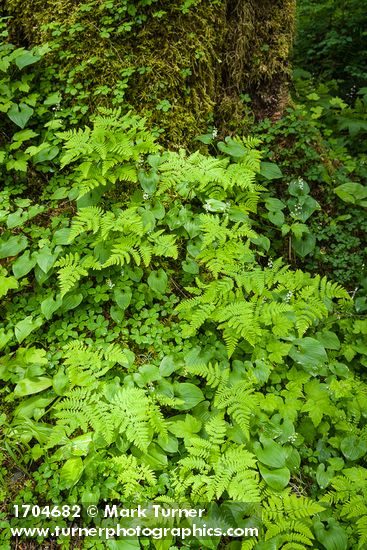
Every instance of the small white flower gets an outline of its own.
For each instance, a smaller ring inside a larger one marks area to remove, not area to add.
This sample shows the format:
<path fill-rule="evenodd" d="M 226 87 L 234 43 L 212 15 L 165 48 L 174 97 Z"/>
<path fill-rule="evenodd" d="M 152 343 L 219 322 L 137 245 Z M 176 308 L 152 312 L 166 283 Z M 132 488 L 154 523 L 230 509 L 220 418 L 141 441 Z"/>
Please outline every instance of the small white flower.
<path fill-rule="evenodd" d="M 212 133 L 212 138 L 215 139 L 217 137 L 218 133 L 218 129 L 215 127 L 214 126 Z"/>
<path fill-rule="evenodd" d="M 115 285 L 111 280 L 112 279 L 107 279 L 106 283 L 111 290 Z"/>
<path fill-rule="evenodd" d="M 143 197 L 144 200 L 148 200 L 150 197 L 151 196 L 147 193 L 145 193 L 144 192 Z"/>
<path fill-rule="evenodd" d="M 268 264 L 267 264 L 269 268 L 272 268 L 273 267 L 273 263 L 271 259 L 269 259 Z"/>

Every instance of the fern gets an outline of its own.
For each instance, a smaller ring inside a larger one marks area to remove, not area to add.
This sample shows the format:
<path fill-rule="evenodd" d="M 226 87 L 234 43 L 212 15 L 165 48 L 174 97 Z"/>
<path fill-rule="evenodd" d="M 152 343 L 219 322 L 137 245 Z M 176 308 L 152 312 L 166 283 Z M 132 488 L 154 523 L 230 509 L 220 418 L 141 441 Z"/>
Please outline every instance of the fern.
<path fill-rule="evenodd" d="M 305 497 L 298 497 L 293 494 L 284 494 L 281 496 L 272 495 L 271 498 L 263 503 L 263 520 L 266 531 L 265 539 L 269 541 L 274 540 L 278 541 L 279 547 L 286 550 L 306 548 L 305 546 L 313 546 L 314 536 L 312 529 L 312 519 L 314 515 L 322 512 L 325 508 Z"/>
<path fill-rule="evenodd" d="M 139 464 L 137 458 L 131 455 L 127 456 L 122 455 L 113 458 L 113 463 L 116 469 L 118 483 L 122 484 L 124 497 L 127 498 L 141 493 L 142 484 L 147 484 L 153 487 L 157 482 L 156 477 L 154 473 L 147 465 Z"/>
<path fill-rule="evenodd" d="M 228 415 L 232 417 L 233 421 L 238 424 L 244 433 L 245 437 L 249 439 L 250 420 L 256 407 L 258 406 L 259 398 L 254 392 L 253 386 L 250 382 L 240 381 L 233 385 L 225 387 L 223 386 L 219 388 L 214 397 L 214 404 L 219 409 L 225 409 Z"/>
<path fill-rule="evenodd" d="M 95 117 L 93 127 L 82 130 L 58 133 L 58 137 L 64 141 L 64 147 L 66 151 L 61 158 L 61 166 L 63 167 L 79 159 L 84 159 L 76 169 L 75 185 L 79 190 L 79 199 L 95 189 L 110 184 L 114 184 L 118 181 L 131 182 L 137 182 L 137 172 L 135 166 L 131 161 L 137 161 L 142 154 L 157 152 L 158 148 L 152 135 L 143 128 L 144 121 L 138 122 L 136 118 L 128 114 L 121 116 L 121 110 L 104 110 L 107 116 L 100 115 Z"/>
<path fill-rule="evenodd" d="M 77 236 L 87 231 L 91 231 L 95 234 L 100 229 L 101 219 L 103 215 L 102 208 L 90 206 L 92 207 L 86 207 L 80 210 L 76 217 L 73 219 L 68 239 L 69 243 L 73 242 Z"/>
<path fill-rule="evenodd" d="M 195 365 L 187 367 L 188 372 L 193 374 L 198 375 L 206 379 L 207 384 L 211 387 L 215 388 L 221 385 L 227 381 L 229 374 L 229 369 L 222 369 L 219 363 L 212 364 L 210 363 L 207 365 Z"/>
<path fill-rule="evenodd" d="M 88 270 L 80 263 L 80 257 L 78 253 L 73 254 L 71 253 L 62 258 L 55 263 L 55 266 L 61 268 L 58 272 L 59 281 L 61 292 L 61 296 L 63 296 L 72 289 L 75 284 L 80 280 L 80 278 L 88 274 Z"/>

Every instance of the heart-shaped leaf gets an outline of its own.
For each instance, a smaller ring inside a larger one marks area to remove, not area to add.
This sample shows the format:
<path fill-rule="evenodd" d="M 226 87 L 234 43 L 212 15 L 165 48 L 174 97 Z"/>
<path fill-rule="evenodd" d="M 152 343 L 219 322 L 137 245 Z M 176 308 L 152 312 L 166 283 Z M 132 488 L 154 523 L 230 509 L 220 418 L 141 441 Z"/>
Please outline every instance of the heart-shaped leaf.
<path fill-rule="evenodd" d="M 34 111 L 31 107 L 23 103 L 18 104 L 13 104 L 9 110 L 8 109 L 7 115 L 12 122 L 14 122 L 18 126 L 23 129 L 32 115 Z"/>

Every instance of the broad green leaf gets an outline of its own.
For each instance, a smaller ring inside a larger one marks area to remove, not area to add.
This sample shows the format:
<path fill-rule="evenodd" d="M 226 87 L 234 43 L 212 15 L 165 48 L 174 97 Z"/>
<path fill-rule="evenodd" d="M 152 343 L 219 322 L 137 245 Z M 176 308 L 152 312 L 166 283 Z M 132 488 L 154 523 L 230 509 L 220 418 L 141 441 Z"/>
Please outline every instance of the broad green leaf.
<path fill-rule="evenodd" d="M 335 188 L 334 191 L 344 202 L 363 206 L 367 206 L 367 186 L 364 186 L 357 182 L 348 182 Z"/>
<path fill-rule="evenodd" d="M 195 274 L 195 275 L 199 273 L 199 267 L 198 263 L 193 260 L 186 260 L 182 262 L 182 268 L 186 273 Z"/>
<path fill-rule="evenodd" d="M 341 450 L 344 456 L 349 460 L 354 461 L 366 455 L 367 451 L 367 442 L 363 439 L 353 435 L 344 438 L 341 442 Z"/>
<path fill-rule="evenodd" d="M 175 435 L 180 438 L 187 438 L 189 441 L 192 436 L 200 431 L 202 427 L 201 421 L 197 418 L 187 413 L 184 418 L 182 415 L 170 417 L 168 421 L 168 427 L 169 431 Z"/>
<path fill-rule="evenodd" d="M 159 294 L 163 294 L 167 288 L 168 278 L 166 272 L 162 269 L 157 270 L 159 271 L 152 271 L 148 277 L 147 281 L 150 288 L 155 292 Z"/>
<path fill-rule="evenodd" d="M 290 471 L 287 467 L 277 469 L 269 470 L 264 465 L 259 464 L 259 468 L 261 475 L 268 486 L 273 489 L 277 491 L 281 491 L 288 485 L 290 478 Z"/>
<path fill-rule="evenodd" d="M 50 396 L 46 396 L 42 394 L 41 396 L 36 395 L 25 400 L 22 400 L 14 412 L 14 417 L 20 417 L 33 418 L 34 412 L 39 410 L 43 410 L 55 399 L 54 395 Z M 47 395 L 50 392 L 46 392 Z"/>
<path fill-rule="evenodd" d="M 18 68 L 22 69 L 27 66 L 35 63 L 41 59 L 41 57 L 42 56 L 33 54 L 31 51 L 25 51 L 23 54 L 16 57 L 15 62 Z"/>
<path fill-rule="evenodd" d="M 260 174 L 267 179 L 270 180 L 278 179 L 283 177 L 282 171 L 280 169 L 277 165 L 278 164 L 267 162 L 261 162 Z"/>
<path fill-rule="evenodd" d="M 39 251 L 36 257 L 37 261 L 37 263 L 44 273 L 48 273 L 51 268 L 55 262 L 57 258 L 57 254 L 52 254 L 52 253 L 48 246 L 46 245 Z"/>
<path fill-rule="evenodd" d="M 5 331 L 2 327 L 0 330 L 0 350 L 4 348 L 7 344 L 8 342 L 12 340 L 13 336 L 12 331 L 5 332 Z"/>
<path fill-rule="evenodd" d="M 46 145 L 38 152 L 32 157 L 32 163 L 35 164 L 41 163 L 47 161 L 53 160 L 58 154 L 60 150 L 58 146 Z"/>
<path fill-rule="evenodd" d="M 216 199 L 207 199 L 204 205 L 205 210 L 212 212 L 224 212 L 226 211 L 228 207 L 227 203 L 220 201 Z"/>
<path fill-rule="evenodd" d="M 180 383 L 176 382 L 174 385 L 174 389 L 175 395 L 184 402 L 180 405 L 176 405 L 175 408 L 179 410 L 188 410 L 194 407 L 200 402 L 204 400 L 204 396 L 202 392 L 198 387 L 193 384 L 189 383 Z"/>
<path fill-rule="evenodd" d="M 290 199 L 288 202 L 288 206 L 291 214 L 293 218 L 299 220 L 303 223 L 307 221 L 312 214 L 317 210 L 320 209 L 319 203 L 309 195 L 299 196 L 300 197 Z"/>
<path fill-rule="evenodd" d="M 66 461 L 60 471 L 60 482 L 61 488 L 70 488 L 74 486 L 79 480 L 82 475 L 84 469 L 83 460 L 79 457 L 73 457 Z"/>
<path fill-rule="evenodd" d="M 118 288 L 114 288 L 114 298 L 116 303 L 119 307 L 120 309 L 125 310 L 129 305 L 131 301 L 132 296 L 132 292 L 130 288 L 126 289 L 127 290 L 122 290 Z"/>
<path fill-rule="evenodd" d="M 165 356 L 162 360 L 159 367 L 159 371 L 161 376 L 165 377 L 169 376 L 174 372 L 180 368 L 181 368 L 183 362 L 174 358 L 174 356 L 169 355 L 171 356 Z"/>
<path fill-rule="evenodd" d="M 197 141 L 199 141 L 207 145 L 211 144 L 212 143 L 214 138 L 212 133 L 207 133 L 209 134 L 203 134 L 195 137 L 194 139 Z"/>
<path fill-rule="evenodd" d="M 324 463 L 320 463 L 317 469 L 316 474 L 316 479 L 318 484 L 321 489 L 325 489 L 330 483 L 330 482 L 334 476 L 334 471 L 333 469 L 329 467 L 325 470 L 325 465 Z"/>
<path fill-rule="evenodd" d="M 12 276 L 8 277 L 1 275 L 0 276 L 0 298 L 4 296 L 8 293 L 9 290 L 18 288 L 19 284 L 15 277 Z"/>
<path fill-rule="evenodd" d="M 20 343 L 34 330 L 38 328 L 42 325 L 42 320 L 39 318 L 34 319 L 31 315 L 20 321 L 16 324 L 14 328 L 15 336 L 18 342 Z"/>
<path fill-rule="evenodd" d="M 313 234 L 309 233 L 304 233 L 301 237 L 292 239 L 292 247 L 296 253 L 302 258 L 306 257 L 309 254 L 314 250 L 316 242 L 316 238 Z"/>
<path fill-rule="evenodd" d="M 282 211 L 278 210 L 276 211 L 270 211 L 267 216 L 270 222 L 279 227 L 281 227 L 283 224 L 285 220 L 285 217 Z"/>
<path fill-rule="evenodd" d="M 40 377 L 33 379 L 29 379 L 25 378 L 19 381 L 17 385 L 14 390 L 14 394 L 18 397 L 21 397 L 27 395 L 38 393 L 52 386 L 52 379 L 45 377 Z"/>
<path fill-rule="evenodd" d="M 27 431 L 23 432 L 20 436 L 20 441 L 26 442 L 28 443 L 32 438 L 36 438 L 39 443 L 43 445 L 48 442 L 53 432 L 53 427 L 43 423 L 34 421 L 29 419 L 27 422 Z"/>
<path fill-rule="evenodd" d="M 172 454 L 177 453 L 178 449 L 178 439 L 172 435 L 168 433 L 167 437 L 158 436 L 157 442 L 162 449 L 167 452 Z"/>
<path fill-rule="evenodd" d="M 87 506 L 91 504 L 97 505 L 100 499 L 100 490 L 98 486 L 94 486 L 92 490 L 84 490 L 81 497 L 81 503 L 85 506 Z M 108 544 L 107 547 L 108 549 Z"/>
<path fill-rule="evenodd" d="M 158 181 L 159 183 L 159 177 L 157 173 L 153 171 L 150 172 L 152 173 L 147 173 L 142 170 L 140 170 L 138 174 L 138 179 L 143 189 L 147 194 L 151 195 L 156 192 Z"/>
<path fill-rule="evenodd" d="M 66 245 L 70 244 L 69 242 L 70 228 L 62 228 L 62 229 L 55 231 L 54 235 L 53 240 L 56 245 Z"/>
<path fill-rule="evenodd" d="M 317 340 L 327 349 L 337 350 L 340 349 L 340 341 L 337 335 L 333 332 L 327 330 L 323 330 L 325 331 L 319 332 L 316 335 Z"/>
<path fill-rule="evenodd" d="M 0 259 L 16 256 L 16 255 L 27 247 L 28 242 L 27 238 L 23 235 L 18 235 L 16 236 L 12 236 L 7 240 L 0 239 Z"/>
<path fill-rule="evenodd" d="M 10 229 L 23 225 L 27 220 L 27 216 L 26 213 L 24 213 L 22 209 L 18 209 L 18 210 L 10 214 L 9 215 L 7 219 L 7 228 Z"/>
<path fill-rule="evenodd" d="M 51 94 L 44 100 L 44 105 L 56 105 L 61 103 L 62 97 L 60 93 L 61 92 L 55 92 Z"/>
<path fill-rule="evenodd" d="M 264 464 L 273 468 L 282 468 L 285 464 L 287 457 L 287 450 L 285 449 L 279 444 L 274 441 L 263 436 L 260 440 L 261 444 L 257 441 L 254 445 L 254 452 L 260 462 Z"/>
<path fill-rule="evenodd" d="M 57 189 L 56 189 L 50 198 L 52 199 L 59 200 L 63 199 L 67 197 L 69 192 L 69 188 L 67 187 L 61 187 Z"/>
<path fill-rule="evenodd" d="M 274 198 L 268 198 L 267 200 L 266 198 L 265 204 L 266 208 L 270 211 L 277 212 L 275 211 L 283 210 L 286 206 L 286 204 L 282 201 L 278 199 Z"/>
<path fill-rule="evenodd" d="M 239 161 L 245 157 L 246 153 L 246 149 L 243 144 L 239 143 L 239 142 L 234 140 L 233 138 L 227 137 L 224 142 L 217 142 L 218 149 L 227 155 L 232 156 L 235 160 Z"/>
<path fill-rule="evenodd" d="M 327 528 L 317 517 L 314 521 L 314 529 L 317 540 L 323 545 L 326 550 L 347 550 L 348 546 L 348 537 L 345 531 L 333 517 L 327 519 Z"/>
<path fill-rule="evenodd" d="M 295 447 L 292 447 L 287 449 L 287 456 L 285 465 L 289 468 L 291 472 L 299 472 L 300 467 L 301 463 L 301 458 L 299 453 Z M 283 426 L 288 422 L 289 424 L 292 428 L 294 430 L 293 424 L 291 423 L 289 419 L 286 419 L 283 424 Z M 288 436 L 287 439 L 288 441 L 288 438 L 292 436 Z M 293 431 L 293 435 L 294 437 L 294 433 Z"/>
<path fill-rule="evenodd" d="M 307 369 L 317 370 L 318 366 L 326 362 L 328 358 L 324 346 L 316 339 L 310 337 L 294 340 L 294 347 L 290 350 L 289 354 L 296 363 Z"/>
<path fill-rule="evenodd" d="M 29 347 L 31 348 L 20 348 L 17 352 L 22 351 L 24 355 L 24 361 L 28 364 L 36 364 L 45 365 L 49 362 L 46 356 L 46 350 L 41 348 Z"/>
<path fill-rule="evenodd" d="M 63 299 L 58 296 L 56 300 L 54 300 L 53 295 L 50 295 L 50 296 L 41 302 L 41 311 L 44 316 L 49 320 L 52 316 L 54 312 L 58 310 L 62 305 L 62 300 Z"/>
<path fill-rule="evenodd" d="M 82 293 L 79 293 L 75 294 L 71 294 L 63 297 L 62 300 L 62 304 L 61 308 L 62 313 L 63 313 L 72 309 L 74 309 L 82 302 L 83 298 L 83 294 Z"/>
<path fill-rule="evenodd" d="M 109 310 L 109 313 L 111 317 L 115 323 L 121 323 L 124 318 L 124 310 L 116 306 L 112 305 Z"/>
<path fill-rule="evenodd" d="M 148 365 L 142 365 L 139 369 L 138 373 L 133 373 L 133 379 L 139 387 L 147 386 L 146 385 L 161 379 L 161 376 L 159 372 L 159 368 L 154 365 L 146 364 Z"/>
<path fill-rule="evenodd" d="M 83 456 L 87 455 L 91 445 L 93 441 L 93 433 L 87 433 L 76 437 L 70 440 L 71 447 L 71 451 L 74 456 Z"/>
<path fill-rule="evenodd" d="M 142 460 L 151 468 L 154 470 L 161 470 L 167 468 L 168 459 L 166 453 L 155 443 L 151 443 L 148 448 L 148 452 L 142 456 Z"/>
<path fill-rule="evenodd" d="M 18 104 L 20 105 L 13 104 L 9 110 L 8 109 L 7 115 L 15 124 L 21 128 L 24 128 L 32 115 L 34 111 L 31 107 L 23 103 Z"/>

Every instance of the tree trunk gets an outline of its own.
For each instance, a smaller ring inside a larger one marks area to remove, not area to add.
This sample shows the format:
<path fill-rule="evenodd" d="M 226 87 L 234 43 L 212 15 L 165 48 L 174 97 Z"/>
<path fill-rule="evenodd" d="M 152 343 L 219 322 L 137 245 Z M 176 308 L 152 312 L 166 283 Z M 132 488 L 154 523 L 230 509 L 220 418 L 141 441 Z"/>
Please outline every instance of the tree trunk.
<path fill-rule="evenodd" d="M 164 129 L 163 140 L 179 147 L 187 145 L 195 135 L 205 132 L 209 125 L 216 126 L 222 134 L 241 129 L 245 111 L 243 98 L 245 94 L 250 96 L 256 117 L 272 116 L 281 110 L 286 102 L 289 71 L 288 59 L 293 35 L 295 0 L 134 0 L 85 0 L 5 0 L 6 13 L 13 17 L 11 21 L 11 35 L 19 44 L 32 45 L 47 41 L 60 45 L 59 49 L 48 55 L 48 64 L 57 63 L 57 71 L 60 75 L 60 91 L 64 91 L 64 98 L 73 96 L 75 103 L 86 101 L 82 96 L 87 96 L 90 109 L 104 103 L 126 106 L 144 113 L 152 123 Z"/>

